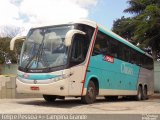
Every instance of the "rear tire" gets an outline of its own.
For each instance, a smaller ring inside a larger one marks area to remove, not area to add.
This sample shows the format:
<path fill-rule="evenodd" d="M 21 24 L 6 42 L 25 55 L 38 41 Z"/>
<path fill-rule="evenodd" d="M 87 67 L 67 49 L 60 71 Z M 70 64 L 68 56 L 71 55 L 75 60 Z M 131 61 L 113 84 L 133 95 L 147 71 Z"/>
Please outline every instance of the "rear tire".
<path fill-rule="evenodd" d="M 89 104 L 91 104 L 96 101 L 96 92 L 97 94 L 96 89 L 94 82 L 92 81 L 90 81 L 87 88 L 87 92 L 86 95 L 81 97 L 81 99 L 82 103 Z"/>
<path fill-rule="evenodd" d="M 148 91 L 146 86 L 145 85 L 143 92 L 143 100 L 147 100 L 148 98 L 148 93 L 147 95 Z"/>
<path fill-rule="evenodd" d="M 143 91 L 141 86 L 139 86 L 138 89 L 136 97 L 136 100 L 139 101 L 143 99 Z"/>
<path fill-rule="evenodd" d="M 43 98 L 48 102 L 54 102 L 56 100 L 57 96 L 51 95 L 43 95 Z"/>

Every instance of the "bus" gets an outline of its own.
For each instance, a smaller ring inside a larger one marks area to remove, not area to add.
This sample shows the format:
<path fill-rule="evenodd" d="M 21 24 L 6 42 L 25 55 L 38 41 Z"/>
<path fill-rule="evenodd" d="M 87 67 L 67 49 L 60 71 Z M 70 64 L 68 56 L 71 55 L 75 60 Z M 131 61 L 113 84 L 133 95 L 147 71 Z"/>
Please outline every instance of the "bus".
<path fill-rule="evenodd" d="M 111 31 L 104 28 L 93 21 L 87 20 L 80 20 L 64 24 L 44 26 L 35 27 L 31 28 L 26 36 L 16 38 L 12 38 L 10 46 L 13 50 L 15 40 L 22 38 L 24 39 L 23 45 L 21 51 L 19 64 L 16 81 L 17 92 L 22 93 L 27 93 L 42 94 L 44 99 L 49 102 L 53 102 L 57 99 L 63 99 L 66 97 L 80 97 L 82 102 L 88 104 L 94 103 L 96 101 L 96 97 L 99 96 L 105 97 L 105 99 L 116 98 L 119 96 L 126 96 L 124 97 L 133 96 L 138 100 L 143 100 L 147 99 L 149 95 L 153 94 L 154 90 L 153 81 L 153 60 L 151 56 L 129 42 Z"/>

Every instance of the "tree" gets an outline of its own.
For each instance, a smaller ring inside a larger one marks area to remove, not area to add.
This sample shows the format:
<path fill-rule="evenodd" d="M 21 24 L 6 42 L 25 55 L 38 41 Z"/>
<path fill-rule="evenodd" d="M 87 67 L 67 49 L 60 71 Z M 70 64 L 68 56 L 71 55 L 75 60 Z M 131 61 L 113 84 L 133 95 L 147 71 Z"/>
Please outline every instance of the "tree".
<path fill-rule="evenodd" d="M 159 0 L 130 0 L 128 1 L 129 7 L 123 11 L 125 12 L 129 12 L 129 13 L 137 15 L 142 14 L 148 5 L 155 4 L 159 2 Z"/>
<path fill-rule="evenodd" d="M 133 37 L 132 35 L 132 40 L 133 40 L 139 43 L 141 48 L 145 48 L 149 46 L 151 46 L 153 53 L 153 57 L 156 58 L 156 55 L 158 51 L 160 51 L 160 14 L 160 1 L 158 0 L 129 0 L 128 3 L 129 3 L 129 7 L 123 11 L 126 12 L 130 13 L 134 16 L 130 18 L 129 22 L 125 25 L 121 24 L 122 26 L 122 28 L 126 28 L 127 26 L 131 26 L 135 29 L 132 31 L 131 30 Z M 122 23 L 127 20 L 122 19 L 123 22 L 120 23 Z M 123 29 L 126 30 L 128 29 Z"/>
<path fill-rule="evenodd" d="M 135 37 L 139 38 L 139 42 L 140 44 L 144 44 L 146 46 L 151 46 L 154 53 L 153 55 L 155 59 L 156 51 L 159 50 L 160 50 L 160 38 L 159 40 L 160 36 L 160 7 L 159 7 L 156 5 L 148 5 L 144 11 L 143 14 L 138 15 L 136 19 L 135 18 L 135 23 L 137 24 L 135 33 L 136 33 L 137 36 Z"/>
<path fill-rule="evenodd" d="M 4 64 L 6 61 L 6 59 L 10 59 L 12 63 L 17 63 L 18 61 L 18 57 L 20 54 L 21 46 L 22 48 L 23 41 L 21 40 L 16 41 L 15 46 L 15 47 L 14 51 L 10 51 L 10 42 L 11 38 L 7 37 L 3 37 L 5 38 L 0 38 L 0 64 Z"/>
<path fill-rule="evenodd" d="M 134 34 L 135 26 L 132 22 L 132 19 L 130 18 L 125 18 L 123 15 L 121 18 L 114 21 L 112 31 L 116 33 L 127 40 L 133 43 L 133 44 L 137 44 L 136 43 L 134 39 Z"/>
<path fill-rule="evenodd" d="M 15 47 L 14 51 L 10 51 L 10 40 L 18 34 L 22 32 L 23 30 L 23 28 L 12 26 L 3 26 L 1 27 L 0 28 L 0 64 L 2 64 L 6 62 L 6 59 L 11 59 L 12 63 L 17 63 L 18 61 L 18 56 L 19 56 L 23 41 L 20 40 L 16 41 L 15 46 Z"/>
<path fill-rule="evenodd" d="M 16 63 L 18 63 L 19 57 L 23 43 L 25 41 L 21 40 L 16 40 L 15 44 L 15 48 L 13 52 L 14 52 L 16 59 Z"/>
<path fill-rule="evenodd" d="M 14 57 L 12 53 L 11 55 L 9 48 L 9 44 L 11 39 L 7 37 L 3 38 L 0 38 L 0 64 L 6 63 L 5 62 L 5 58 L 8 57 L 13 58 L 13 62 L 14 61 Z"/>
<path fill-rule="evenodd" d="M 12 26 L 1 26 L 0 29 L 0 37 L 7 37 L 12 38 L 16 36 L 17 34 L 21 33 L 24 29 L 20 27 Z"/>

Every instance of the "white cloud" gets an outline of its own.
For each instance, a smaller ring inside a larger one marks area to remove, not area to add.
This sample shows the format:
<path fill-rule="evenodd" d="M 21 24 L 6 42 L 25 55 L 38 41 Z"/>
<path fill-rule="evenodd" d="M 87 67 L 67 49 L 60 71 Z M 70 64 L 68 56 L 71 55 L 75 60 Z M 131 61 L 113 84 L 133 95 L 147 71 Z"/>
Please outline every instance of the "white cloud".
<path fill-rule="evenodd" d="M 97 2 L 97 0 L 0 0 L 0 13 L 1 17 L 0 22 L 0 26 L 3 25 L 10 25 L 25 26 L 30 26 L 35 24 L 50 23 L 54 24 L 66 21 L 70 21 L 76 19 L 83 18 L 87 18 L 89 13 L 88 12 L 89 7 L 91 6 L 95 6 Z"/>
<path fill-rule="evenodd" d="M 14 24 L 17 20 L 16 20 L 19 16 L 18 12 L 18 8 L 14 5 L 9 2 L 11 1 L 5 0 L 0 0 L 0 14 L 1 16 L 0 21 L 0 25 Z"/>
<path fill-rule="evenodd" d="M 74 2 L 84 7 L 93 6 L 91 5 L 96 5 L 97 4 L 97 0 L 84 0 L 86 1 L 82 0 L 71 0 Z"/>
<path fill-rule="evenodd" d="M 54 0 L 23 0 L 20 7 L 20 13 L 28 17 L 28 19 L 31 24 L 42 23 L 52 22 L 53 23 L 59 23 L 59 22 L 71 20 L 81 18 L 86 18 L 88 15 L 88 10 L 84 8 L 83 8 L 78 4 L 75 3 L 70 0 L 58 0 L 60 1 Z"/>

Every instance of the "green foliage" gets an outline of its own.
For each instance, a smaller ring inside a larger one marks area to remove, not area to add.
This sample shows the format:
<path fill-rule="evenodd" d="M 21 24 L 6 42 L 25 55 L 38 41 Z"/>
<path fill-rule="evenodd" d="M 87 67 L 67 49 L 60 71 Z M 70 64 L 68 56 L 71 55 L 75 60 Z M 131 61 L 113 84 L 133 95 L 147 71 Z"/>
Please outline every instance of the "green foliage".
<path fill-rule="evenodd" d="M 121 19 L 114 22 L 113 31 L 114 31 L 120 35 L 125 38 L 123 34 L 128 32 L 127 31 L 131 32 L 130 33 L 130 40 L 140 43 L 140 47 L 146 47 L 151 46 L 153 51 L 153 52 L 160 51 L 160 1 L 158 0 L 129 0 L 128 3 L 129 3 L 129 7 L 123 11 L 126 12 L 133 14 L 134 16 L 130 18 L 121 18 Z M 120 26 L 116 25 L 120 20 Z M 120 28 L 120 27 L 124 30 L 119 30 Z M 126 24 L 123 23 L 125 22 Z M 130 28 L 128 29 L 125 28 Z M 129 22 L 126 22 L 127 21 Z"/>
<path fill-rule="evenodd" d="M 15 48 L 15 50 L 14 51 L 10 51 L 10 42 L 11 38 L 7 37 L 3 38 L 0 38 L 0 64 L 4 64 L 5 62 L 5 60 L 3 52 L 5 52 L 6 55 L 7 53 L 7 57 L 12 60 L 10 61 L 13 63 L 17 63 L 18 56 L 20 53 L 20 51 L 23 41 L 19 40 L 20 41 L 16 41 Z"/>
<path fill-rule="evenodd" d="M 130 0 L 128 1 L 129 7 L 128 8 L 124 10 L 124 12 L 128 12 L 132 14 L 136 14 L 137 15 L 143 13 L 147 6 L 153 4 L 158 4 L 159 2 L 159 0 Z"/>
<path fill-rule="evenodd" d="M 122 17 L 121 18 L 116 20 L 115 22 L 114 20 L 113 27 L 112 31 L 116 33 L 124 38 L 129 41 L 133 43 L 133 41 L 135 45 L 136 42 L 134 40 L 134 35 L 135 25 L 133 23 L 131 18 L 125 18 L 124 16 Z"/>
<path fill-rule="evenodd" d="M 159 41 L 160 35 L 160 7 L 155 4 L 156 5 L 150 5 L 146 6 L 146 8 L 143 13 L 137 16 L 136 17 L 134 21 L 136 24 L 136 31 L 135 29 L 136 37 L 140 40 L 138 40 L 140 44 L 145 44 L 145 46 L 152 46 L 153 51 L 160 50 L 160 39 Z"/>

